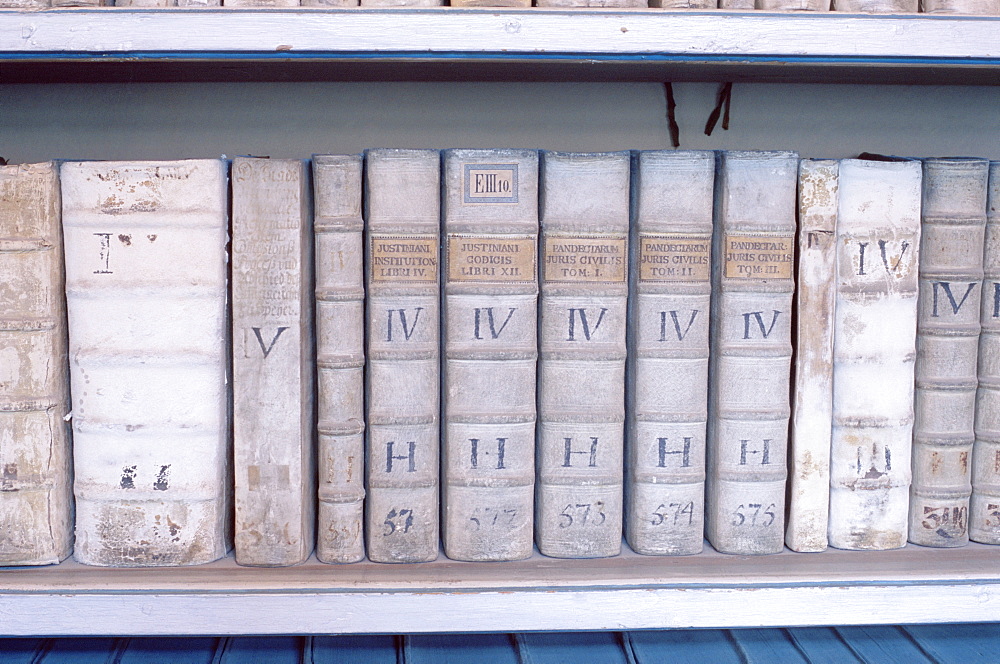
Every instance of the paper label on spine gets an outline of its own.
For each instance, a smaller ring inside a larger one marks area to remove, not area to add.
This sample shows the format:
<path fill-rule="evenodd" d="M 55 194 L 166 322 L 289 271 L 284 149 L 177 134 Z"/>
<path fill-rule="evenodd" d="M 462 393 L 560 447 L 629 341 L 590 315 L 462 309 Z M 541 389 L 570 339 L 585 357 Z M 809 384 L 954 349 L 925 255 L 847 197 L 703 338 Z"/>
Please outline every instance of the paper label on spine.
<path fill-rule="evenodd" d="M 438 246 L 436 237 L 413 235 L 370 235 L 370 266 L 372 283 L 391 283 L 400 285 L 436 283 L 438 278 Z"/>
<path fill-rule="evenodd" d="M 730 234 L 726 233 L 724 246 L 725 278 L 757 280 L 775 280 L 792 279 L 794 258 L 794 235 Z"/>
<path fill-rule="evenodd" d="M 651 283 L 694 282 L 708 282 L 710 278 L 710 241 L 706 236 L 675 234 L 664 235 L 641 234 L 639 238 L 639 282 Z"/>
<path fill-rule="evenodd" d="M 627 242 L 624 237 L 592 236 L 546 237 L 543 244 L 543 280 L 552 283 L 626 283 L 627 252 Z"/>
<path fill-rule="evenodd" d="M 535 283 L 536 279 L 536 237 L 532 235 L 468 235 L 454 234 L 448 236 L 447 245 L 448 278 L 449 282 L 485 282 L 511 284 Z"/>
<path fill-rule="evenodd" d="M 505 164 L 466 164 L 464 169 L 463 198 L 463 203 L 482 204 L 518 204 L 518 163 L 507 163 Z"/>

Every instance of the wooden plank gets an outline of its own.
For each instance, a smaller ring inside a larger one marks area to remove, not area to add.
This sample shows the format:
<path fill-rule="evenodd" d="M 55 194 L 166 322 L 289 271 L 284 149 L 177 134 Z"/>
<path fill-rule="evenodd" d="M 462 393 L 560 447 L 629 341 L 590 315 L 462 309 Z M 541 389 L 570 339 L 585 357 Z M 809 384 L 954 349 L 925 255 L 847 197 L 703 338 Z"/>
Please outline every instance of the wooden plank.
<path fill-rule="evenodd" d="M 120 658 L 115 664 L 211 664 L 217 653 L 221 640 L 214 638 L 189 638 L 185 637 L 159 638 L 139 638 L 127 639 Z"/>
<path fill-rule="evenodd" d="M 898 626 L 876 626 L 840 627 L 835 629 L 863 661 L 884 664 L 923 664 L 933 662 Z"/>
<path fill-rule="evenodd" d="M 300 592 L 429 592 L 530 590 L 535 589 L 686 588 L 712 587 L 721 588 L 788 587 L 821 584 L 851 585 L 943 583 L 957 585 L 985 585 L 988 598 L 993 584 L 1000 584 L 1000 547 L 972 544 L 962 548 L 935 550 L 913 546 L 891 551 L 865 552 L 831 550 L 807 555 L 788 552 L 765 556 L 741 557 L 719 554 L 707 548 L 702 554 L 671 559 L 667 565 L 662 558 L 625 552 L 613 558 L 572 560 L 557 560 L 536 554 L 527 560 L 503 563 L 463 563 L 442 558 L 430 563 L 388 565 L 365 562 L 339 566 L 332 575 L 329 567 L 311 558 L 306 564 L 288 568 L 254 568 L 237 566 L 231 557 L 211 564 L 179 568 L 98 568 L 67 561 L 54 567 L 5 569 L 1 593 L 160 592 L 207 592 L 250 593 L 269 591 Z"/>
<path fill-rule="evenodd" d="M 620 634 L 616 632 L 551 632 L 549 633 L 529 633 L 516 635 L 520 661 L 526 664 L 563 664 L 567 662 L 600 662 L 604 664 L 630 664 L 622 643 Z"/>
<path fill-rule="evenodd" d="M 33 664 L 105 664 L 111 660 L 120 649 L 124 642 L 115 638 L 84 638 L 70 639 L 51 639 L 37 660 L 33 660 Z"/>
<path fill-rule="evenodd" d="M 638 664 L 660 664 L 664 662 L 710 662 L 714 664 L 743 664 L 739 651 L 724 630 L 694 630 L 631 631 L 625 634 Z"/>
<path fill-rule="evenodd" d="M 312 637 L 303 664 L 398 664 L 398 644 L 402 637 L 387 635 L 362 636 L 348 636 L 322 637 Z"/>
<path fill-rule="evenodd" d="M 963 624 L 915 625 L 902 628 L 903 632 L 919 646 L 921 650 L 940 664 L 991 664 L 997 661 L 1000 644 L 1000 624 Z"/>
<path fill-rule="evenodd" d="M 300 664 L 303 660 L 305 639 L 301 637 L 258 637 L 237 637 L 225 639 L 214 660 L 214 664 Z"/>
<path fill-rule="evenodd" d="M 405 664 L 466 664 L 473 662 L 480 664 L 519 664 L 518 655 L 512 635 L 504 633 L 481 634 L 444 635 L 440 634 L 403 636 L 403 651 Z"/>
<path fill-rule="evenodd" d="M 45 639 L 29 638 L 24 638 L 20 639 L 4 639 L 0 640 L 0 664 L 33 664 L 38 656 L 48 647 L 49 640 Z"/>
<path fill-rule="evenodd" d="M 861 661 L 846 641 L 834 630 L 828 627 L 802 627 L 787 630 L 788 636 L 811 664 L 845 664 Z"/>
<path fill-rule="evenodd" d="M 179 13 L 154 9 L 81 9 L 22 12 L 7 11 L 0 14 L 0 53 L 34 53 L 42 57 L 73 53 L 143 53 L 232 54 L 239 58 L 264 54 L 285 59 L 299 53 L 329 54 L 367 52 L 378 58 L 399 54 L 459 53 L 464 55 L 529 53 L 538 59 L 550 54 L 604 55 L 669 54 L 740 58 L 797 59 L 831 58 L 842 61 L 877 58 L 999 59 L 1000 55 L 1000 17 L 822 14 L 776 14 L 765 12 L 665 12 L 657 10 L 534 10 L 426 8 L 389 10 L 355 9 L 227 11 L 221 8 Z"/>
<path fill-rule="evenodd" d="M 789 637 L 787 631 L 780 629 L 743 629 L 728 631 L 729 636 L 742 657 L 742 661 L 746 664 L 772 664 L 776 662 L 783 664 L 809 664 L 808 660 Z"/>

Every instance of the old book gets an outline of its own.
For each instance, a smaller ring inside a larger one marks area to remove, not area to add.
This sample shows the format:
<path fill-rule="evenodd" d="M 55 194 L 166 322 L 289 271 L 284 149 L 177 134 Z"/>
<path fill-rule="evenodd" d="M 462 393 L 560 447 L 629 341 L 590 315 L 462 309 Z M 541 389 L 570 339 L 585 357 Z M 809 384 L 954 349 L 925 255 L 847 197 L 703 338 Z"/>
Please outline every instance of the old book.
<path fill-rule="evenodd" d="M 296 7 L 300 6 L 300 0 L 222 0 L 222 6 L 232 8 L 279 8 Z"/>
<path fill-rule="evenodd" d="M 449 4 L 453 7 L 532 7 L 532 0 L 450 0 Z"/>
<path fill-rule="evenodd" d="M 301 6 L 316 7 L 355 7 L 359 6 L 359 0 L 301 0 Z"/>
<path fill-rule="evenodd" d="M 52 4 L 51 0 L 0 0 L 0 8 L 15 8 L 19 9 L 24 8 L 37 8 L 48 7 Z"/>
<path fill-rule="evenodd" d="M 923 160 L 922 222 L 919 261 L 919 288 L 914 401 L 915 413 L 912 456 L 912 477 L 909 512 L 909 541 L 925 546 L 950 547 L 968 544 L 968 516 L 971 487 L 971 455 L 975 437 L 974 426 L 980 311 L 987 186 L 989 163 L 986 159 L 939 158 Z"/>
<path fill-rule="evenodd" d="M 907 539 L 907 518 L 913 420 L 913 394 L 918 285 L 917 271 L 920 237 L 921 165 L 917 160 L 889 159 L 847 159 L 840 163 L 837 234 L 837 296 L 834 337 L 834 392 L 830 471 L 829 545 L 841 549 L 890 549 L 904 546 Z"/>
<path fill-rule="evenodd" d="M 585 558 L 617 555 L 621 550 L 623 501 L 624 382 L 628 284 L 627 279 L 630 179 L 630 153 L 543 153 L 540 184 L 541 265 L 540 269 L 537 460 L 535 517 L 536 543 L 541 554 L 565 558 Z"/>
<path fill-rule="evenodd" d="M 317 558 L 326 563 L 346 563 L 360 561 L 365 556 L 363 533 L 364 491 L 364 315 L 362 185 L 362 155 L 322 155 L 313 157 L 316 304 L 315 327 L 317 352 L 318 412 L 318 493 Z"/>
<path fill-rule="evenodd" d="M 785 542 L 789 549 L 801 552 L 823 551 L 827 546 L 833 371 L 833 340 L 836 293 L 836 231 L 839 163 L 835 160 L 819 160 L 803 159 L 799 165 L 798 203 L 799 207 L 798 266 L 797 270 L 792 415 L 789 444 L 788 512 Z"/>
<path fill-rule="evenodd" d="M 538 156 L 535 150 L 499 149 L 468 150 L 458 149 L 444 152 L 443 212 L 445 239 L 443 403 L 443 453 L 442 531 L 446 556 L 460 560 L 514 560 L 528 557 L 532 551 L 535 458 L 537 319 Z"/>
<path fill-rule="evenodd" d="M 153 162 L 66 162 L 61 167 L 76 499 L 76 560 L 88 564 L 108 566 L 190 565 L 215 560 L 226 553 L 231 493 L 229 415 L 227 288 L 227 167 L 221 159 Z"/>
<path fill-rule="evenodd" d="M 718 0 L 648 0 L 648 6 L 652 8 L 679 9 L 714 9 L 718 7 Z"/>
<path fill-rule="evenodd" d="M 588 7 L 593 8 L 644 8 L 648 6 L 647 0 L 535 0 L 535 6 L 539 7 L 558 8 Z"/>
<path fill-rule="evenodd" d="M 924 13 L 938 14 L 975 15 L 1000 15 L 1000 0 L 920 0 L 920 11 Z"/>
<path fill-rule="evenodd" d="M 652 555 L 688 555 L 702 552 L 704 536 L 705 447 L 708 391 L 709 315 L 711 295 L 711 249 L 715 155 L 707 151 L 646 151 L 638 153 L 633 180 L 634 216 L 631 239 L 633 259 L 631 274 L 632 292 L 629 304 L 628 436 L 626 446 L 626 539 L 635 552 Z"/>
<path fill-rule="evenodd" d="M 831 10 L 831 0 L 756 0 L 756 9 L 772 11 L 799 11 L 822 12 Z"/>
<path fill-rule="evenodd" d="M 0 565 L 40 565 L 56 563 L 68 557 L 72 548 L 73 513 L 70 429 L 65 418 L 70 408 L 63 256 L 58 169 L 52 161 L 47 163 L 0 166 L 0 363 Z"/>
<path fill-rule="evenodd" d="M 848 13 L 904 13 L 908 14 L 917 13 L 919 0 L 832 0 L 833 10 Z"/>
<path fill-rule="evenodd" d="M 974 541 L 989 544 L 1000 544 L 1000 162 L 994 161 L 989 164 L 986 225 L 983 262 L 984 274 L 980 320 L 981 330 L 979 341 L 978 374 L 975 420 L 975 438 L 972 463 L 972 491 L 969 516 L 969 538 Z"/>
<path fill-rule="evenodd" d="M 751 10 L 755 9 L 755 0 L 718 0 L 718 8 L 726 10 Z"/>
<path fill-rule="evenodd" d="M 365 174 L 367 243 L 367 337 L 366 536 L 368 557 L 375 562 L 421 562 L 436 559 L 439 549 L 439 301 L 440 152 L 433 150 L 380 149 L 366 152 Z"/>
<path fill-rule="evenodd" d="M 791 316 L 794 273 L 797 154 L 790 152 L 735 152 L 721 152 L 715 190 L 715 229 L 713 241 L 713 285 L 707 454 L 706 531 L 710 543 L 722 553 L 762 554 L 782 551 L 784 539 L 785 491 L 791 348 Z"/>
<path fill-rule="evenodd" d="M 197 7 L 220 6 L 222 0 L 114 0 L 114 6 L 119 7 L 149 8 L 154 7 Z"/>
<path fill-rule="evenodd" d="M 360 6 L 367 7 L 416 7 L 439 6 L 447 4 L 444 0 L 360 0 Z"/>
<path fill-rule="evenodd" d="M 301 563 L 311 554 L 314 544 L 315 498 L 315 373 L 312 336 L 313 282 L 312 228 L 307 165 L 301 160 L 239 157 L 232 162 L 232 271 L 233 409 L 235 496 L 235 555 L 238 565 L 281 566 Z"/>

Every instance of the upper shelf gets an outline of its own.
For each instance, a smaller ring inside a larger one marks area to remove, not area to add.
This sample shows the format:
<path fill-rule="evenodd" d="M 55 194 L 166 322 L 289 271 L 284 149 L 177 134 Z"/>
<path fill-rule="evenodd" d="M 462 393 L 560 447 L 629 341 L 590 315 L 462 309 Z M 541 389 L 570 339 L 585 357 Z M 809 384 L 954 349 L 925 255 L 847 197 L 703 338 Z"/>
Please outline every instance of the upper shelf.
<path fill-rule="evenodd" d="M 869 15 L 702 11 L 629 10 L 461 9 L 444 7 L 420 9 L 109 9 L 0 10 L 0 81 L 19 80 L 19 71 L 48 72 L 48 78 L 100 77 L 99 70 L 143 72 L 146 79 L 157 80 L 157 65 L 168 64 L 168 78 L 372 78 L 577 79 L 674 80 L 764 78 L 807 80 L 899 80 L 1000 83 L 1000 17 L 956 17 L 924 15 Z"/>

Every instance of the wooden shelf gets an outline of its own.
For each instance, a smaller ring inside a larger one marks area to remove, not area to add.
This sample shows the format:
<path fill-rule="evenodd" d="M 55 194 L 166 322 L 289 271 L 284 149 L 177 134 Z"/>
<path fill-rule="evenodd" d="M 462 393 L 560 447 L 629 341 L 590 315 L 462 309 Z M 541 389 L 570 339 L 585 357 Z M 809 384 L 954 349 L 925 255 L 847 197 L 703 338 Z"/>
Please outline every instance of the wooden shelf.
<path fill-rule="evenodd" d="M 0 10 L 0 81 L 116 79 L 133 80 L 386 80 L 469 79 L 486 80 L 818 80 L 977 83 L 1000 83 L 1000 17 L 954 17 L 931 15 L 876 15 L 638 10 L 459 9 L 446 7 L 419 9 L 226 10 L 222 9 L 52 9 L 33 11 Z"/>
<path fill-rule="evenodd" d="M 1000 548 L 974 544 L 960 549 L 929 549 L 912 546 L 888 552 L 828 551 L 816 554 L 786 553 L 760 557 L 728 556 L 710 550 L 692 557 L 647 557 L 628 552 L 610 559 L 560 560 L 539 556 L 513 563 L 461 563 L 442 558 L 432 563 L 407 565 L 376 564 L 326 565 L 314 561 L 292 568 L 240 568 L 231 559 L 191 568 L 102 569 L 69 562 L 47 568 L 0 570 L 0 630 L 6 636 L 33 635 L 302 634 L 634 629 L 654 628 L 933 623 L 1000 620 Z"/>

